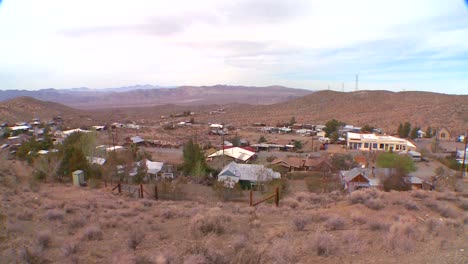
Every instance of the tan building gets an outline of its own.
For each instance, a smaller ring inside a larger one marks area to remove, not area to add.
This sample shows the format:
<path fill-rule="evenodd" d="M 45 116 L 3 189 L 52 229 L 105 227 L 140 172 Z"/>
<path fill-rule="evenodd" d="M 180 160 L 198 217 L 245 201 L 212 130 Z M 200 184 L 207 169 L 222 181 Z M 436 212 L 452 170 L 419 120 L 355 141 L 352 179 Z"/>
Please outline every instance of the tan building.
<path fill-rule="evenodd" d="M 451 138 L 450 132 L 445 128 L 442 128 L 438 130 L 437 133 L 436 137 L 440 140 L 450 140 Z"/>

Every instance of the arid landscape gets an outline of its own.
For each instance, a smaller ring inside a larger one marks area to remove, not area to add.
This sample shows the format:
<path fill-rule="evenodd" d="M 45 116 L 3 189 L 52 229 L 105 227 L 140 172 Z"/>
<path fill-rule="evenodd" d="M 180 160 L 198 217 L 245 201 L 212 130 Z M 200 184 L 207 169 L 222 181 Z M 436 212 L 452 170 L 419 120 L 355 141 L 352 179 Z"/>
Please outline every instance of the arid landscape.
<path fill-rule="evenodd" d="M 0 1 L 0 264 L 314 264 L 318 263 L 435 264 L 468 264 L 468 0 L 420 1 L 200 0 L 160 0 Z"/>
<path fill-rule="evenodd" d="M 409 192 L 382 192 L 370 190 L 357 191 L 348 196 L 339 192 L 325 193 L 315 193 L 299 191 L 292 187 L 286 198 L 282 200 L 279 208 L 269 203 L 250 208 L 247 201 L 221 202 L 211 193 L 211 188 L 207 187 L 198 195 L 194 193 L 177 201 L 155 201 L 150 197 L 139 199 L 113 195 L 109 188 L 88 189 L 59 184 L 42 184 L 38 186 L 28 186 L 24 177 L 11 177 L 22 165 L 15 162 L 2 170 L 1 201 L 1 217 L 2 221 L 0 255 L 3 263 L 235 263 L 466 263 L 467 255 L 468 193 L 415 191 Z M 188 185 L 186 195 L 195 187 Z"/>

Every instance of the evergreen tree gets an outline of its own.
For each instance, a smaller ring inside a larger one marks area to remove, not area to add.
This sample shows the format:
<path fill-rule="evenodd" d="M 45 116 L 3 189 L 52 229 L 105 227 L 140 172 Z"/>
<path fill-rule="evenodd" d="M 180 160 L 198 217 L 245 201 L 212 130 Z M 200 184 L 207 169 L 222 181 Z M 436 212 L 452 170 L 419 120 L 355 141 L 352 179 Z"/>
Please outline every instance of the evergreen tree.
<path fill-rule="evenodd" d="M 415 127 L 411 130 L 410 137 L 412 139 L 416 139 L 418 136 L 418 132 L 420 129 L 419 127 Z"/>
<path fill-rule="evenodd" d="M 432 138 L 433 136 L 433 131 L 431 127 L 432 126 L 429 126 L 426 131 L 426 136 L 424 137 L 428 138 Z"/>

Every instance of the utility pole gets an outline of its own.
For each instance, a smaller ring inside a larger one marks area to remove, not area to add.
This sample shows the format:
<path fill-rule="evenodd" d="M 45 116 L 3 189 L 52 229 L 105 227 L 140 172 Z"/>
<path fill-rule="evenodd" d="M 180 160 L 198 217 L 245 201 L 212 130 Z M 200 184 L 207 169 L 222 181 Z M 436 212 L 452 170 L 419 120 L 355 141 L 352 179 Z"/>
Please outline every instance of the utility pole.
<path fill-rule="evenodd" d="M 355 89 L 355 91 L 358 91 L 358 84 L 359 76 L 360 75 L 356 74 Z"/>
<path fill-rule="evenodd" d="M 222 145 L 222 153 L 223 165 L 223 169 L 225 165 L 225 155 L 224 151 L 225 147 L 224 138 L 224 122 L 222 122 L 221 125 L 221 131 L 222 135 L 221 133 Z"/>
<path fill-rule="evenodd" d="M 468 144 L 468 137 L 467 139 L 468 133 L 468 128 L 467 131 L 465 134 L 464 142 L 465 140 L 464 153 L 462 163 L 462 169 L 460 177 L 463 178 L 465 176 L 466 172 L 466 156 Z"/>

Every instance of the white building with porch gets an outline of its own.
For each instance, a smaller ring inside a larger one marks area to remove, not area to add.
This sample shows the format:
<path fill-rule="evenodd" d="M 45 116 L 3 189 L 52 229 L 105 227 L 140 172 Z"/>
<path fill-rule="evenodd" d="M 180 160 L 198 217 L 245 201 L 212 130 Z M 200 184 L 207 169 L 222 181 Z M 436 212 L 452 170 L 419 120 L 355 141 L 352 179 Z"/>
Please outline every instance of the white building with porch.
<path fill-rule="evenodd" d="M 359 133 L 347 132 L 347 145 L 348 149 L 355 150 L 368 151 L 372 150 L 391 151 L 404 151 L 415 150 L 416 146 L 408 140 L 386 135 L 365 134 Z"/>

